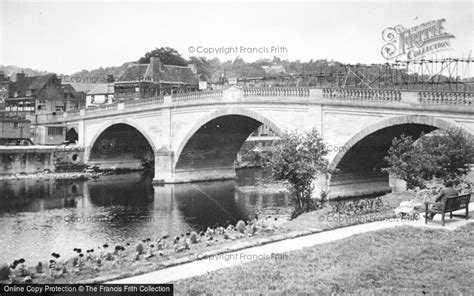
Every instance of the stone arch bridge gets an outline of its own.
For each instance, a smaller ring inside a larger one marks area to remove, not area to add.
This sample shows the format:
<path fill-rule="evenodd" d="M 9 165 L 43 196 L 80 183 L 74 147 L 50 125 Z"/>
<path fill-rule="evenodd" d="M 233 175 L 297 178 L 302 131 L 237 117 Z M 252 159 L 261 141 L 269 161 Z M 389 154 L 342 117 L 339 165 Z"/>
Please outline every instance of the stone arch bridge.
<path fill-rule="evenodd" d="M 418 137 L 424 133 L 440 128 L 463 127 L 469 134 L 474 135 L 474 93 L 380 90 L 323 89 L 296 88 L 241 88 L 232 86 L 224 90 L 208 91 L 120 102 L 94 109 L 85 109 L 53 115 L 38 115 L 36 125 L 62 124 L 78 133 L 78 145 L 85 148 L 85 163 L 93 163 L 96 158 L 107 158 L 108 154 L 124 155 L 139 158 L 145 155 L 154 160 L 154 182 L 173 183 L 234 178 L 234 158 L 248 136 L 263 123 L 278 133 L 288 130 L 307 130 L 316 127 L 330 148 L 329 160 L 331 168 L 337 172 L 332 176 L 319 178 L 320 189 L 328 190 L 337 195 L 374 192 L 388 187 L 388 177 L 381 175 L 379 169 L 383 164 L 383 158 L 393 138 L 402 134 Z M 129 148 L 118 151 L 108 149 L 118 143 Z"/>

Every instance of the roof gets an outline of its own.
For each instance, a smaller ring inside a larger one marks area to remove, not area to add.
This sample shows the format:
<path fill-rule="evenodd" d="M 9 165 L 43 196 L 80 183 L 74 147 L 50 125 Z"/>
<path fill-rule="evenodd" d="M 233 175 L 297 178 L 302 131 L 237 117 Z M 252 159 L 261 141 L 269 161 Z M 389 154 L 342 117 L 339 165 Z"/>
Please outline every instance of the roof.
<path fill-rule="evenodd" d="M 146 81 L 158 83 L 179 84 L 187 84 L 198 85 L 199 81 L 199 76 L 193 72 L 191 68 L 186 66 L 162 65 L 158 58 L 154 58 L 150 64 L 135 64 L 126 69 L 125 73 L 121 76 L 117 82 L 121 83 L 123 82 L 142 81 Z"/>
<path fill-rule="evenodd" d="M 47 74 L 47 75 L 27 77 L 25 77 L 10 84 L 9 93 L 10 91 L 10 97 L 14 97 L 14 93 L 18 92 L 18 97 L 22 96 L 26 96 L 26 92 L 29 90 L 39 90 L 43 88 L 49 81 L 55 77 L 55 74 Z"/>
<path fill-rule="evenodd" d="M 119 78 L 118 82 L 135 81 L 139 81 L 143 80 L 147 71 L 149 64 L 131 64 L 125 71 L 123 75 Z"/>
<path fill-rule="evenodd" d="M 108 94 L 113 94 L 114 92 L 114 86 L 111 82 L 110 84 L 98 84 L 93 88 L 89 91 L 86 93 L 89 95 Z"/>
<path fill-rule="evenodd" d="M 71 84 L 62 84 L 63 89 L 69 92 L 74 92 L 76 91 L 72 86 Z"/>
<path fill-rule="evenodd" d="M 81 91 L 86 93 L 92 89 L 96 86 L 97 86 L 97 83 L 77 83 L 69 82 L 68 84 L 72 86 L 73 87 L 75 91 Z"/>
<path fill-rule="evenodd" d="M 187 84 L 198 84 L 199 82 L 198 76 L 192 72 L 192 70 L 188 67 L 177 66 L 169 65 L 163 65 L 162 69 L 162 73 L 160 75 L 160 82 L 186 83 Z"/>

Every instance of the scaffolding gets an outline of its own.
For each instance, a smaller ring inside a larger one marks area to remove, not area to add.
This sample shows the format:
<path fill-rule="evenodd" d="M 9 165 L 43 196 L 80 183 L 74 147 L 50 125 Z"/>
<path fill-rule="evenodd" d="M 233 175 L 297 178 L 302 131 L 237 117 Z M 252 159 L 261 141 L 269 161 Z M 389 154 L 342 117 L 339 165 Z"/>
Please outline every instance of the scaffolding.
<path fill-rule="evenodd" d="M 474 77 L 471 77 L 474 59 L 469 58 L 463 59 L 447 58 L 445 59 L 426 59 L 406 61 L 397 60 L 393 63 L 365 65 L 345 65 L 346 73 L 343 83 L 340 87 L 345 88 L 396 89 L 405 90 L 425 90 L 448 91 L 474 91 Z"/>

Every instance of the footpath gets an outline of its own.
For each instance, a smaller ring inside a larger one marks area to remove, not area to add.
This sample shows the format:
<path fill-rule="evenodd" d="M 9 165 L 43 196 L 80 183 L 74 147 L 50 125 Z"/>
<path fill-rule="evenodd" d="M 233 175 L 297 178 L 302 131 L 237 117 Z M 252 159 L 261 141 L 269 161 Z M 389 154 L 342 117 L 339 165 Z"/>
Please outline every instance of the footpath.
<path fill-rule="evenodd" d="M 438 229 L 453 230 L 457 228 L 473 222 L 472 215 L 469 220 L 454 218 L 450 220 L 448 215 L 444 228 L 441 224 L 440 219 L 440 215 L 436 215 L 433 222 L 424 223 L 424 218 L 421 214 L 419 220 L 393 219 L 386 221 L 375 222 L 346 227 L 317 233 L 290 239 L 288 239 L 264 245 L 218 255 L 184 264 L 171 267 L 140 275 L 112 281 L 108 283 L 121 284 L 156 284 L 173 282 L 187 278 L 203 275 L 220 269 L 240 265 L 253 260 L 268 258 L 273 258 L 277 260 L 283 256 L 283 253 L 297 250 L 346 238 L 358 234 L 386 229 L 394 227 L 406 225 L 416 227 L 424 227 L 434 229 Z M 469 204 L 470 209 L 474 209 L 474 201 Z M 453 213 L 457 213 L 464 214 L 465 210 L 461 210 Z"/>

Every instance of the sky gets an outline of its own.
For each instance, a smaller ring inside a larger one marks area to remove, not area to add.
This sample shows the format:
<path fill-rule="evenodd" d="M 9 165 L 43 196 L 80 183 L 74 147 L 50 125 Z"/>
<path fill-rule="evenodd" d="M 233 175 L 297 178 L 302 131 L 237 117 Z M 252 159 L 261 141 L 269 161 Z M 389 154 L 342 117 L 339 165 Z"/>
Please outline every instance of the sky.
<path fill-rule="evenodd" d="M 380 63 L 385 61 L 381 54 L 381 48 L 385 43 L 382 39 L 382 32 L 385 28 L 401 25 L 406 28 L 437 19 L 445 19 L 444 30 L 455 36 L 450 42 L 450 50 L 439 53 L 435 57 L 467 57 L 473 48 L 474 24 L 473 1 L 340 1 L 280 2 L 263 1 L 257 2 L 196 2 L 86 1 L 21 1 L 0 0 L 0 65 L 13 65 L 64 74 L 71 74 L 84 69 L 92 70 L 100 67 L 115 66 L 138 59 L 148 51 L 158 47 L 167 46 L 175 48 L 186 58 L 193 55 L 228 60 L 239 56 L 249 61 L 276 56 L 291 60 L 327 59 L 348 63 Z M 227 52 L 216 53 L 204 52 L 217 48 L 236 48 Z M 245 48 L 259 48 L 250 52 Z"/>

